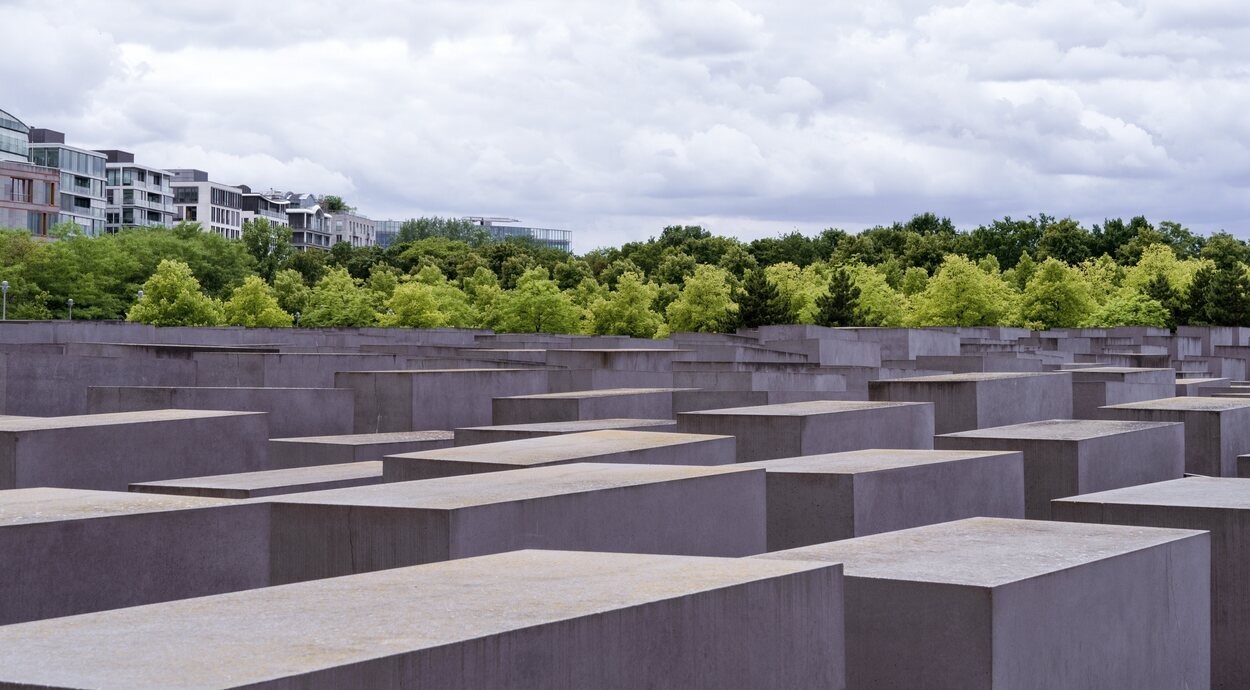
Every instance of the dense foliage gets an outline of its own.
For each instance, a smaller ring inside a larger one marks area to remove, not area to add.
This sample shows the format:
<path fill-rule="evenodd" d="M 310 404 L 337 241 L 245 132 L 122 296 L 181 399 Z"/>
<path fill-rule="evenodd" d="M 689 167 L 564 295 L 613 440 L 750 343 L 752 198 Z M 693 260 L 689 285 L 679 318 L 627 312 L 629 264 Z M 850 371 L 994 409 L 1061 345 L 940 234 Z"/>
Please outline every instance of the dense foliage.
<path fill-rule="evenodd" d="M 224 239 L 191 223 L 168 229 L 136 229 L 92 239 L 58 227 L 55 241 L 39 240 L 22 231 L 0 231 L 0 278 L 9 281 L 8 315 L 24 319 L 66 318 L 68 300 L 73 298 L 75 319 L 129 319 L 158 325 L 480 327 L 513 332 L 559 332 L 654 337 L 677 331 L 718 332 L 783 322 L 862 326 L 1025 326 L 1029 328 L 1206 325 L 1250 325 L 1250 246 L 1225 232 L 1203 237 L 1174 222 L 1110 219 L 1091 228 L 1043 214 L 1025 219 L 1005 218 L 965 231 L 928 212 L 903 223 L 874 227 L 854 235 L 831 228 L 813 237 L 794 232 L 744 243 L 695 226 L 669 226 L 653 239 L 572 255 L 521 239 L 494 241 L 482 227 L 455 219 L 424 218 L 404 222 L 398 242 L 389 248 L 336 245 L 327 252 L 293 252 L 289 231 L 261 221 L 245 225 L 242 242 Z"/>

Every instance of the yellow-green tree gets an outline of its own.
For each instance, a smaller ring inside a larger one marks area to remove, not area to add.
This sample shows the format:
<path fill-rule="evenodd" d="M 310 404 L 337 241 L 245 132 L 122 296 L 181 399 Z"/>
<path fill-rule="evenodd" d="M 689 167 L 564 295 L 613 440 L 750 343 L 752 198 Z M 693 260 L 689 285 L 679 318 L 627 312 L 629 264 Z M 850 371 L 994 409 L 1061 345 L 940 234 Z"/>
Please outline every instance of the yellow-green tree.
<path fill-rule="evenodd" d="M 1025 325 L 1036 330 L 1077 327 L 1086 321 L 1097 305 L 1090 295 L 1090 290 L 1079 271 L 1073 269 L 1055 258 L 1048 258 L 1040 264 L 1024 290 L 1021 300 L 1020 313 Z"/>
<path fill-rule="evenodd" d="M 215 301 L 203 293 L 199 282 L 188 265 L 180 261 L 164 260 L 159 263 L 155 272 L 143 285 L 143 297 L 134 304 L 127 313 L 127 320 L 158 326 L 218 326 L 222 320 L 221 309 Z"/>
<path fill-rule="evenodd" d="M 913 326 L 984 326 L 1009 325 L 1014 319 L 1016 294 L 999 275 L 987 273 L 966 257 L 952 254 L 946 256 L 934 276 L 929 280 L 925 290 L 913 298 L 913 309 L 910 320 Z"/>
<path fill-rule="evenodd" d="M 641 338 L 653 338 L 663 323 L 663 319 L 650 306 L 658 294 L 658 288 L 646 282 L 640 274 L 628 271 L 617 278 L 616 289 L 605 298 L 600 298 L 592 307 L 594 333 L 602 335 L 625 335 Z"/>
<path fill-rule="evenodd" d="M 293 322 L 293 316 L 281 308 L 272 289 L 264 280 L 257 276 L 250 276 L 244 281 L 243 285 L 235 289 L 230 298 L 223 306 L 224 320 L 227 325 L 251 327 L 290 327 Z"/>
<path fill-rule="evenodd" d="M 737 319 L 738 306 L 733 299 L 727 271 L 716 266 L 701 264 L 696 267 L 694 274 L 687 279 L 677 298 L 665 309 L 670 332 L 723 332 L 732 329 Z"/>

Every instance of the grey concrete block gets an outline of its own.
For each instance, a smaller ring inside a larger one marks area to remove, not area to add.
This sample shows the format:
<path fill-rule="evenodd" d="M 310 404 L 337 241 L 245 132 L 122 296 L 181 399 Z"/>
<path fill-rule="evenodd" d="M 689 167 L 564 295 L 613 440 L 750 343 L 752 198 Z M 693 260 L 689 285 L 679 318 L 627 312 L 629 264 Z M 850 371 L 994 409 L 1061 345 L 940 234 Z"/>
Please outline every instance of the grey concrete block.
<path fill-rule="evenodd" d="M 761 555 L 756 558 L 844 563 L 848 688 L 1155 688 L 1206 688 L 1210 680 L 1210 539 L 1207 533 L 1185 530 L 975 518 Z"/>
<path fill-rule="evenodd" d="M 733 467 L 688 467 L 586 463 L 287 495 L 272 498 L 272 578 L 278 584 L 527 548 L 542 548 L 741 557 L 764 551 L 766 543 L 764 472 Z"/>
<path fill-rule="evenodd" d="M 383 461 L 385 481 L 406 481 L 582 462 L 669 465 L 716 465 L 733 464 L 735 456 L 734 437 L 724 436 L 636 431 L 604 430 L 542 437 L 387 456 Z"/>
<path fill-rule="evenodd" d="M 736 466 L 765 469 L 768 491 L 768 550 L 774 551 L 977 516 L 1015 518 L 1024 517 L 1024 472 L 1021 452 L 997 452 L 876 449 L 758 461 Z"/>
<path fill-rule="evenodd" d="M 1072 371 L 1073 383 L 1073 417 L 1080 419 L 1093 419 L 1102 418 L 1098 409 L 1105 406 L 1174 397 L 1176 388 L 1175 371 L 1169 368 L 1092 367 Z"/>
<path fill-rule="evenodd" d="M 935 432 L 939 434 L 1072 416 L 1073 394 L 1071 375 L 1067 373 L 1016 373 L 992 372 L 953 374 L 873 381 L 869 383 L 869 399 L 876 401 L 909 402 L 930 402 L 934 404 Z"/>
<path fill-rule="evenodd" d="M 109 386 L 93 386 L 88 389 L 88 409 L 91 414 L 160 409 L 190 409 L 264 412 L 268 414 L 270 434 L 275 437 L 351 434 L 353 423 L 353 397 L 351 391 L 333 388 L 221 388 L 199 387 Z"/>
<path fill-rule="evenodd" d="M 678 413 L 678 430 L 684 433 L 719 434 L 736 436 L 737 442 L 737 458 L 739 462 L 873 448 L 929 449 L 933 448 L 933 403 L 909 403 L 842 401 L 812 401 L 784 404 Z"/>
<path fill-rule="evenodd" d="M 459 446 L 482 444 L 602 430 L 646 431 L 659 432 L 676 432 L 676 422 L 672 419 L 608 418 L 576 421 L 523 424 L 460 428 L 454 431 L 454 445 Z"/>
<path fill-rule="evenodd" d="M 841 574 L 838 565 L 644 555 L 523 551 L 518 552 L 0 628 L 0 687 L 163 689 L 177 687 L 299 687 L 309 690 L 431 688 L 455 690 L 494 687 L 607 688 L 662 687 L 845 688 Z"/>
<path fill-rule="evenodd" d="M 383 462 L 375 460 L 251 472 L 130 484 L 130 491 L 140 493 L 208 497 L 230 499 L 240 499 L 377 484 L 383 482 Z"/>
<path fill-rule="evenodd" d="M 0 420 L 0 488 L 57 487 L 125 491 L 129 483 L 182 477 L 266 469 L 268 424 L 263 413 L 181 410 L 153 410 L 149 411 L 60 417 Z"/>
<path fill-rule="evenodd" d="M 387 455 L 451 447 L 454 441 L 454 434 L 450 431 L 429 430 L 425 431 L 389 432 L 371 434 L 360 434 L 269 439 L 270 466 L 277 469 L 348 463 L 362 461 L 380 460 Z"/>
<path fill-rule="evenodd" d="M 665 388 L 612 388 L 608 389 L 551 393 L 495 398 L 492 402 L 492 425 L 512 425 L 617 418 L 673 418 L 673 393 L 681 389 Z"/>
<path fill-rule="evenodd" d="M 936 436 L 935 447 L 948 450 L 1016 450 L 1024 452 L 1025 516 L 1034 519 L 1049 519 L 1051 500 L 1091 492 L 1180 478 L 1184 472 L 1184 431 L 1179 424 L 1081 420 L 1051 420 Z"/>
<path fill-rule="evenodd" d="M 266 586 L 269 578 L 268 507 L 209 499 L 50 488 L 0 490 L 0 586 L 0 626 L 21 622 Z"/>
<path fill-rule="evenodd" d="M 1099 415 L 1105 419 L 1184 423 L 1185 432 L 1185 471 L 1198 475 L 1236 477 L 1236 459 L 1238 455 L 1250 452 L 1250 400 L 1189 396 L 1102 407 Z"/>
<path fill-rule="evenodd" d="M 352 389 L 354 396 L 355 422 L 354 426 L 356 433 L 369 433 L 483 426 L 492 424 L 492 398 L 548 392 L 547 371 L 526 369 L 451 369 L 447 370 L 345 371 L 335 375 L 335 387 Z"/>
<path fill-rule="evenodd" d="M 1206 530 L 1211 533 L 1212 667 L 1212 686 L 1219 688 L 1250 688 L 1250 660 L 1245 651 L 1250 642 L 1250 481 L 1228 478 L 1191 477 L 1182 479 L 1078 496 L 1054 501 L 1051 509 L 1055 519 L 1081 522 Z"/>

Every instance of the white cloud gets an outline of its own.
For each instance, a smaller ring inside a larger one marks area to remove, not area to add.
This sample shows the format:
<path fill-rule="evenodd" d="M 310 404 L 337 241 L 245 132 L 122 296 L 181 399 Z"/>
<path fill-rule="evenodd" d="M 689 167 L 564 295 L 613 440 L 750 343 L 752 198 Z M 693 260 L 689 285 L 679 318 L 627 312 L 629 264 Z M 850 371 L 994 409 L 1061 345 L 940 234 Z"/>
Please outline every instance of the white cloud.
<path fill-rule="evenodd" d="M 483 3 L 387 0 L 199 3 L 0 0 L 0 44 L 6 47 L 6 78 L 0 81 L 0 106 L 36 126 L 57 127 L 80 145 L 131 149 L 154 165 L 201 167 L 221 181 L 340 194 L 376 218 L 489 212 L 578 231 L 578 249 L 650 236 L 671 222 L 707 222 L 715 229 L 749 238 L 794 229 L 857 228 L 931 209 L 965 225 L 1045 210 L 1093 221 L 1120 214 L 1176 219 L 1200 229 L 1250 230 L 1250 81 L 1250 12 L 1233 0 L 1098 0 L 829 3 L 765 0 L 608 3 L 541 0 Z"/>

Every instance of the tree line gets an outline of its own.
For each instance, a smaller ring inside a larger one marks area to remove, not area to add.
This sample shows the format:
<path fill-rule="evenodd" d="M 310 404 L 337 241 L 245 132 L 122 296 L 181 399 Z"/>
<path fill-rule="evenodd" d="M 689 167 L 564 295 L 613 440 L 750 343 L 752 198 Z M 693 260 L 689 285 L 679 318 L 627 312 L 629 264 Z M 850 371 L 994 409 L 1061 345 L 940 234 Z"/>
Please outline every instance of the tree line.
<path fill-rule="evenodd" d="M 833 326 L 1023 326 L 1028 328 L 1207 325 L 1250 325 L 1250 246 L 1225 232 L 1201 237 L 1176 222 L 1111 219 L 1088 228 L 1073 220 L 1040 214 L 1021 220 L 1004 218 L 965 232 L 946 219 L 927 212 L 909 220 L 852 234 L 831 228 L 812 237 L 797 232 L 744 242 L 694 226 L 669 226 L 652 239 L 573 255 L 519 238 L 496 241 L 480 226 L 454 219 L 422 218 L 403 223 L 397 242 L 388 248 L 335 244 L 328 252 L 292 250 L 289 230 L 259 219 L 245 224 L 242 241 L 227 240 L 187 222 L 172 228 L 138 228 L 92 239 L 58 227 L 58 241 L 46 242 L 21 231 L 0 231 L 0 279 L 6 280 L 9 318 L 36 319 L 67 318 L 70 298 L 75 319 L 126 319 L 157 325 L 458 327 L 513 332 L 585 333 L 659 337 L 678 331 L 723 332 L 769 324 L 806 323 Z"/>

